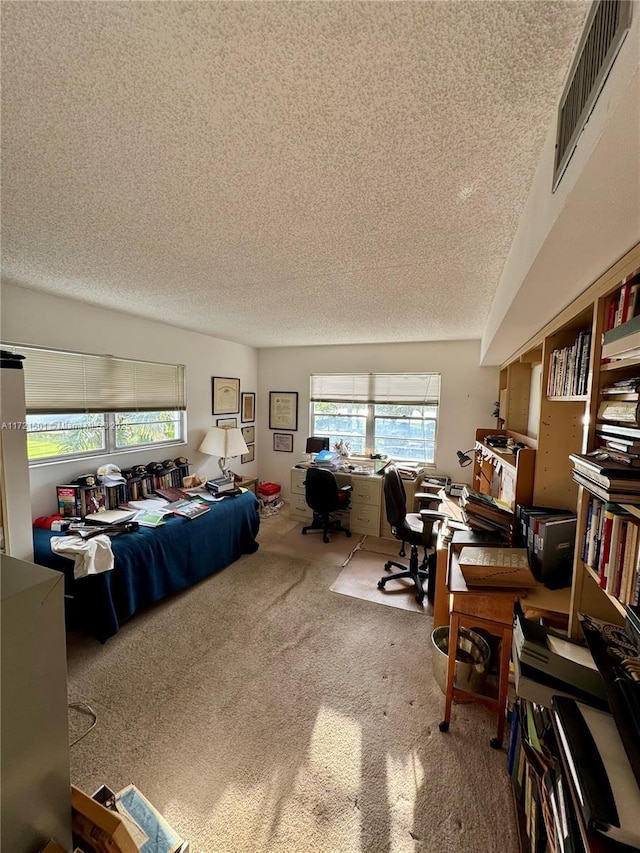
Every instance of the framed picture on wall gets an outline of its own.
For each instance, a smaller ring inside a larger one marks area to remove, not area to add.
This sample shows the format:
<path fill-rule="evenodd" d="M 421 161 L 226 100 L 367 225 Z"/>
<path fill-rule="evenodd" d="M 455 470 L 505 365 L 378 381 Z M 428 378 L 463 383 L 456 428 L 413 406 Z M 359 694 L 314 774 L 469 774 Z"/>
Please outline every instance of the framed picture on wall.
<path fill-rule="evenodd" d="M 216 426 L 220 428 L 237 428 L 237 418 L 218 418 L 216 422 Z"/>
<path fill-rule="evenodd" d="M 241 455 L 241 460 L 242 464 L 254 461 L 255 457 L 255 444 L 249 444 L 248 447 L 248 452 Z"/>
<path fill-rule="evenodd" d="M 250 426 L 242 427 L 241 429 L 244 439 L 247 444 L 255 443 L 255 424 Z"/>
<path fill-rule="evenodd" d="M 240 379 L 224 377 L 212 377 L 212 415 L 233 414 L 239 412 L 240 394 Z"/>
<path fill-rule="evenodd" d="M 255 406 L 256 394 L 252 392 L 243 392 L 241 395 L 241 422 L 245 423 L 255 421 Z"/>
<path fill-rule="evenodd" d="M 269 393 L 269 429 L 297 431 L 298 405 L 298 392 L 289 392 L 273 391 Z"/>
<path fill-rule="evenodd" d="M 293 435 L 289 433 L 273 433 L 273 450 L 283 452 L 293 452 Z"/>

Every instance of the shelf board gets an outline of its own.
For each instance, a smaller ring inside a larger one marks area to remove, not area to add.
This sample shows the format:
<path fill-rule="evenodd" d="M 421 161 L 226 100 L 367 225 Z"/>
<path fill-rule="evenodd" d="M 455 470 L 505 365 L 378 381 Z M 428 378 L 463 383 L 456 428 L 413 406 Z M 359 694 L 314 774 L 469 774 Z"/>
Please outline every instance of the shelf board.
<path fill-rule="evenodd" d="M 546 399 L 550 401 L 571 402 L 585 402 L 589 399 L 586 394 L 584 395 L 578 395 L 556 396 L 550 396 Z"/>
<path fill-rule="evenodd" d="M 640 365 L 640 356 L 615 360 L 617 361 L 606 363 L 600 365 L 600 372 L 612 371 Z"/>
<path fill-rule="evenodd" d="M 600 590 L 612 603 L 619 613 L 626 617 L 626 607 L 616 598 L 599 587 L 600 581 L 598 574 L 591 568 L 587 565 L 583 563 L 584 568 L 586 572 L 598 586 Z"/>

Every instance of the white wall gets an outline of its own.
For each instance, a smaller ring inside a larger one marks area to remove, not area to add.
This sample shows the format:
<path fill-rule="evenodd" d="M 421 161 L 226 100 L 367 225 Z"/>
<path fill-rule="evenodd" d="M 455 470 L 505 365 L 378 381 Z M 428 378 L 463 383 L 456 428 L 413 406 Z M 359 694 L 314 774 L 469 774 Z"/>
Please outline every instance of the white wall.
<path fill-rule="evenodd" d="M 631 26 L 556 192 L 551 193 L 556 135 L 555 120 L 549 129 L 535 176 L 498 285 L 482 339 L 482 363 L 499 365 L 556 315 L 631 248 L 640 238 L 640 16 L 640 4 L 634 4 Z"/>
<path fill-rule="evenodd" d="M 241 391 L 253 392 L 257 391 L 257 351 L 253 348 L 112 311 L 10 285 L 2 285 L 1 337 L 3 342 L 41 346 L 95 354 L 108 354 L 151 361 L 185 364 L 187 383 L 187 420 L 188 434 L 186 444 L 157 450 L 131 451 L 110 456 L 109 460 L 123 468 L 184 454 L 192 465 L 191 471 L 211 476 L 219 472 L 216 459 L 196 452 L 208 427 L 215 425 L 211 407 L 211 376 L 240 377 Z M 94 471 L 105 457 L 101 456 L 88 460 L 30 466 L 32 517 L 54 513 L 56 509 L 55 484 L 68 482 L 83 473 Z M 233 471 L 255 477 L 258 461 L 242 465 L 239 458 L 233 460 Z"/>
<path fill-rule="evenodd" d="M 259 354 L 258 419 L 261 425 L 257 437 L 260 465 L 260 479 L 280 483 L 285 497 L 289 495 L 290 467 L 304 457 L 306 439 L 309 434 L 309 377 L 311 373 L 422 371 L 441 373 L 441 401 L 436 454 L 436 471 L 451 475 L 455 481 L 470 482 L 470 469 L 461 469 L 457 464 L 456 449 L 466 450 L 473 446 L 476 428 L 496 426 L 491 414 L 498 393 L 499 375 L 495 368 L 479 367 L 480 341 L 448 342 L 284 348 L 262 349 Z M 268 429 L 268 403 L 270 391 L 297 391 L 299 395 L 298 429 L 294 434 L 294 453 L 273 452 L 273 431 Z"/>

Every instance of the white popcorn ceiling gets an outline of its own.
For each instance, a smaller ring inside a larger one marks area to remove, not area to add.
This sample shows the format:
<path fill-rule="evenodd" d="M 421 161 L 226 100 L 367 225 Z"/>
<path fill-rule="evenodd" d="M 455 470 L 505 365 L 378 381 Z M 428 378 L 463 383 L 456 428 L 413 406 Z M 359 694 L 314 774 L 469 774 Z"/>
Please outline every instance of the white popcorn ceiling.
<path fill-rule="evenodd" d="M 443 2 L 2 2 L 3 277 L 6 281 L 259 347 L 292 345 L 480 338 L 490 306 L 590 4 L 539 0 Z"/>

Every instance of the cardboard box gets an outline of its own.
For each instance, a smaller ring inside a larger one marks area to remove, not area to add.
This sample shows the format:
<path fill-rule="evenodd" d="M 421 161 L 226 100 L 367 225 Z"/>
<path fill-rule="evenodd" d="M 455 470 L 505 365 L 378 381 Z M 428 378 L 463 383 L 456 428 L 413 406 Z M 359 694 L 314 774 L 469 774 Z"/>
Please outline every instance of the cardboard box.
<path fill-rule="evenodd" d="M 116 812 L 106 808 L 72 784 L 71 788 L 72 818 L 72 829 L 75 843 L 80 844 L 85 853 L 139 853 L 139 848 L 135 843 L 121 816 Z"/>

